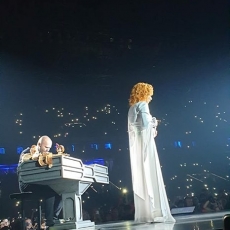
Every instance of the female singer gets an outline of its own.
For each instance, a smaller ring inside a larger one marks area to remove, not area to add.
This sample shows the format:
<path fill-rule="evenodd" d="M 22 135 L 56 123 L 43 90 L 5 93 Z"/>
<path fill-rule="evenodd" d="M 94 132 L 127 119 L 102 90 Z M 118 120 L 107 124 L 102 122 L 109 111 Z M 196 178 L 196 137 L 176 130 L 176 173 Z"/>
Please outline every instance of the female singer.
<path fill-rule="evenodd" d="M 152 101 L 153 89 L 152 85 L 144 83 L 138 83 L 132 88 L 129 101 L 128 123 L 129 143 L 131 167 L 135 209 L 135 221 L 140 222 L 167 222 L 172 223 L 176 221 L 171 215 L 162 174 L 156 146 L 154 137 L 155 138 L 157 134 L 157 129 L 158 122 L 156 118 L 151 116 L 149 109 L 149 103 Z"/>

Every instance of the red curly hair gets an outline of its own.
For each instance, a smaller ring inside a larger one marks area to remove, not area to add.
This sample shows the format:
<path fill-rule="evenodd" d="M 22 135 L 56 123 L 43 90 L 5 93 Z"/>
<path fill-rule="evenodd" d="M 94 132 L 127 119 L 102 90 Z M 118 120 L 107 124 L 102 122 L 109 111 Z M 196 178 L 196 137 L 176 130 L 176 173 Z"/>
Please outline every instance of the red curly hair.
<path fill-rule="evenodd" d="M 136 103 L 142 101 L 147 101 L 148 96 L 152 96 L 154 91 L 152 85 L 146 83 L 142 83 L 142 82 L 134 85 L 131 91 L 130 97 L 129 100 L 129 105 L 131 106 Z"/>

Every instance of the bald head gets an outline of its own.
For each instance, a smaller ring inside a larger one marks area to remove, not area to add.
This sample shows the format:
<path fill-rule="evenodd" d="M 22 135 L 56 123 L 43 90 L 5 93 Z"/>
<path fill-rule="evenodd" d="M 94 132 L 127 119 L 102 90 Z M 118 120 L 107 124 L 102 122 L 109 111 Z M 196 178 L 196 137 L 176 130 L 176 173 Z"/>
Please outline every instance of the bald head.
<path fill-rule="evenodd" d="M 37 145 L 38 147 L 38 151 L 41 153 L 45 152 L 49 152 L 51 147 L 52 147 L 52 140 L 47 136 L 42 136 L 38 141 Z"/>

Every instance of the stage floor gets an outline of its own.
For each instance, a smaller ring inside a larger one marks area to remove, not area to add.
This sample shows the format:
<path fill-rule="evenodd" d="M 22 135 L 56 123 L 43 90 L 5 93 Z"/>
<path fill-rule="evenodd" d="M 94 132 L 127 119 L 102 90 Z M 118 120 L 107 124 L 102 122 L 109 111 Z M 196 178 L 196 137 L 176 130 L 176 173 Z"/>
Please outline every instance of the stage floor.
<path fill-rule="evenodd" d="M 205 214 L 181 215 L 175 216 L 173 217 L 177 220 L 175 224 L 153 223 L 152 224 L 146 223 L 138 223 L 138 224 L 133 221 L 114 222 L 105 224 L 97 225 L 95 227 L 96 230 L 143 230 L 141 229 L 148 230 L 219 230 L 223 229 L 223 219 L 222 219 L 225 214 L 230 214 L 230 210 L 229 212 L 222 212 Z"/>

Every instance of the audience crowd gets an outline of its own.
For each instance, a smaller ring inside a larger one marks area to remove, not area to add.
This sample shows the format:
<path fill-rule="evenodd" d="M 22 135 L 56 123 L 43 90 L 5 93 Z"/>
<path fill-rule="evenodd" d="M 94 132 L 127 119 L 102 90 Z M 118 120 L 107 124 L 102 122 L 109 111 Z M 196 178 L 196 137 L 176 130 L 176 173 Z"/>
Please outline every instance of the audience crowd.
<path fill-rule="evenodd" d="M 183 197 L 179 196 L 175 198 L 174 202 L 169 201 L 171 209 L 178 209 L 178 215 L 185 215 L 181 208 L 190 207 L 194 207 L 192 214 L 212 213 L 226 210 L 230 210 L 230 194 L 223 190 L 220 190 L 217 196 L 213 196 L 207 189 L 203 189 L 198 196 L 189 196 Z M 100 197 L 99 199 L 98 206 L 93 207 L 89 205 L 85 208 L 83 203 L 83 220 L 90 220 L 98 224 L 108 222 L 114 222 L 122 220 L 133 220 L 134 218 L 135 209 L 133 199 L 128 199 L 126 195 L 124 194 L 119 197 L 117 203 L 114 205 L 109 204 L 99 205 L 100 201 Z M 18 217 L 13 217 L 3 218 L 0 222 L 0 229 L 9 230 L 19 230 L 21 225 L 21 221 L 22 221 L 20 213 Z M 36 215 L 32 218 L 25 218 L 25 229 L 29 230 L 33 229 L 36 230 L 38 225 Z M 44 216 L 42 222 L 41 228 L 46 229 Z M 27 215 L 30 216 L 31 213 Z"/>

